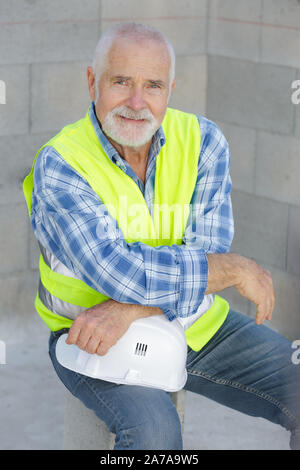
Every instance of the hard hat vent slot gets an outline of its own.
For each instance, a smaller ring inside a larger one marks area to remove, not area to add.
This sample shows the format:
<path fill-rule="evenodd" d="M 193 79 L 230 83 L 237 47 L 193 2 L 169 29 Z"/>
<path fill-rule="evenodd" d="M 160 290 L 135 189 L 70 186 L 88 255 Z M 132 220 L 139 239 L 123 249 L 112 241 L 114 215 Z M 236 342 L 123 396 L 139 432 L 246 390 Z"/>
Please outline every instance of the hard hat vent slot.
<path fill-rule="evenodd" d="M 137 343 L 136 346 L 135 353 L 133 354 L 141 356 L 145 356 L 147 351 L 148 345 L 146 344 L 141 343 Z"/>

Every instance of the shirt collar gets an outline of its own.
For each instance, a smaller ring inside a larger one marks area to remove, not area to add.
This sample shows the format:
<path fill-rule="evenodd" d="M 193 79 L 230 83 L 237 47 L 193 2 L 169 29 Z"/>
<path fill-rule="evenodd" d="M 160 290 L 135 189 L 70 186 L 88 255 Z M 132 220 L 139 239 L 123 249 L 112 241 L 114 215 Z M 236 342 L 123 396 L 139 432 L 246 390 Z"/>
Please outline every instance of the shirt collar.
<path fill-rule="evenodd" d="M 92 100 L 89 110 L 89 115 L 97 136 L 101 144 L 107 155 L 114 163 L 117 161 L 123 160 L 117 151 L 112 145 L 107 138 L 103 132 L 100 124 L 96 115 L 95 104 Z M 155 133 L 153 137 L 152 143 L 149 154 L 149 157 L 152 158 L 156 157 L 159 153 L 166 140 L 164 132 L 161 126 Z"/>

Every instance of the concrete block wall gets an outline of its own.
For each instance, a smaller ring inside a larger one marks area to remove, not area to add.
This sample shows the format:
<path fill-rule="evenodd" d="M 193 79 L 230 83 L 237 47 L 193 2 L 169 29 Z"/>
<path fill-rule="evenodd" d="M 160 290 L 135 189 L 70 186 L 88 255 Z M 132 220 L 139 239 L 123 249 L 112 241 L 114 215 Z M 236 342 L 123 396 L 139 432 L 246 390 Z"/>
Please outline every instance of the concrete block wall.
<path fill-rule="evenodd" d="M 276 301 L 271 327 L 292 339 L 299 337 L 300 333 L 300 194 L 298 175 L 300 168 L 300 136 L 299 132 L 300 106 L 291 102 L 291 83 L 299 77 L 300 61 L 300 2 L 296 0 L 255 0 L 250 2 L 246 0 L 209 0 L 208 19 L 207 66 L 208 71 L 206 116 L 217 122 L 223 131 L 230 145 L 232 158 L 233 202 L 236 230 L 232 250 L 249 256 L 271 271 L 275 289 Z M 238 298 L 230 288 L 226 293 L 234 306 L 241 307 L 250 315 L 255 315 L 255 306 Z"/>
<path fill-rule="evenodd" d="M 177 59 L 177 84 L 169 105 L 188 111 L 206 115 L 221 127 L 230 144 L 232 156 L 233 201 L 236 223 L 236 233 L 232 249 L 253 258 L 270 269 L 273 276 L 277 297 L 274 320 L 270 326 L 293 338 L 300 338 L 300 257 L 299 253 L 300 201 L 297 177 L 300 166 L 299 144 L 300 136 L 300 107 L 291 103 L 291 82 L 300 78 L 300 3 L 296 0 L 175 0 L 148 2 L 144 0 L 13 0 L 0 0 L 0 79 L 6 83 L 6 105 L 0 104 L 0 159 L 3 170 L 0 176 L 0 218 L 1 222 L 0 249 L 2 262 L 0 268 L 0 339 L 11 342 L 22 334 L 25 324 L 41 327 L 33 306 L 37 280 L 37 245 L 28 221 L 22 193 L 22 182 L 39 147 L 66 124 L 83 116 L 89 103 L 85 72 L 100 34 L 117 22 L 132 20 L 153 25 L 165 32 L 175 47 Z M 231 288 L 224 292 L 234 308 L 253 316 L 253 306 Z"/>
<path fill-rule="evenodd" d="M 101 0 L 67 0 L 63 2 L 56 0 L 13 0 L 9 2 L 0 0 L 0 79 L 6 83 L 6 105 L 0 105 L 0 159 L 2 166 L 0 181 L 0 253 L 1 258 L 0 273 L 0 338 L 8 343 L 18 341 L 33 331 L 47 331 L 34 310 L 34 300 L 38 283 L 37 263 L 39 251 L 29 222 L 22 190 L 22 183 L 25 175 L 29 172 L 35 155 L 38 149 L 63 126 L 82 117 L 89 105 L 89 98 L 85 75 L 86 66 L 90 63 L 95 45 L 99 37 L 101 29 Z"/>

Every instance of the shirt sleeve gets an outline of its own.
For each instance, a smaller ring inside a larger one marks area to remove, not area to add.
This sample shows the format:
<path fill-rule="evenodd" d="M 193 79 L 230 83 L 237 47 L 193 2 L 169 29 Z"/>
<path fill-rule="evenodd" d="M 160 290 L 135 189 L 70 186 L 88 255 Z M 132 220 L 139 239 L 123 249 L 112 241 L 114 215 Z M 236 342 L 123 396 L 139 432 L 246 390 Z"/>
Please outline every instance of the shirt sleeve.
<path fill-rule="evenodd" d="M 184 245 L 151 247 L 140 242 L 127 243 L 115 220 L 110 216 L 101 200 L 84 179 L 64 161 L 60 155 L 51 147 L 46 147 L 39 155 L 35 164 L 33 200 L 31 222 L 36 237 L 44 247 L 49 250 L 79 278 L 98 291 L 119 302 L 126 303 L 135 303 L 143 305 L 160 307 L 170 321 L 177 317 L 186 317 L 195 313 L 202 301 L 207 287 L 208 269 L 206 254 L 203 248 L 194 246 L 190 249 Z"/>
<path fill-rule="evenodd" d="M 187 223 L 183 240 L 184 244 L 191 249 L 193 247 L 202 249 L 207 253 L 222 253 L 229 252 L 234 234 L 234 224 L 231 199 L 232 184 L 230 174 L 230 163 L 231 157 L 228 143 L 219 127 L 213 122 L 203 117 L 198 116 L 202 139 L 201 147 L 198 166 L 198 176 L 191 202 L 191 212 Z"/>

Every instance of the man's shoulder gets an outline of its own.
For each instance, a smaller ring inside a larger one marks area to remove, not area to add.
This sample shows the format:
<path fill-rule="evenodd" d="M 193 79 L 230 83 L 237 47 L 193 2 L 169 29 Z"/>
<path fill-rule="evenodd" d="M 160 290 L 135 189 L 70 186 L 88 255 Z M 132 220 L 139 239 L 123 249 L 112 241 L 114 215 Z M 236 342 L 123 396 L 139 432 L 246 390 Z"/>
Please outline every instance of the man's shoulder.
<path fill-rule="evenodd" d="M 199 123 L 203 143 L 207 144 L 205 145 L 218 144 L 218 146 L 227 147 L 228 143 L 224 134 L 220 126 L 215 122 L 202 115 L 196 115 Z"/>
<path fill-rule="evenodd" d="M 87 185 L 86 181 L 67 163 L 53 146 L 49 145 L 45 145 L 40 151 L 36 159 L 33 176 L 34 180 L 34 185 L 36 190 L 44 188 L 55 190 L 64 190 L 68 189 L 73 191 L 85 188 Z"/>
<path fill-rule="evenodd" d="M 196 114 L 199 123 L 201 134 L 204 138 L 204 136 L 218 138 L 224 137 L 224 135 L 219 125 L 215 122 L 202 115 L 198 114 Z"/>
<path fill-rule="evenodd" d="M 54 147 L 48 144 L 45 144 L 39 151 L 35 163 L 34 171 L 36 172 L 39 171 L 44 174 L 50 174 L 51 171 L 54 171 L 57 166 L 66 164 L 61 156 Z"/>
<path fill-rule="evenodd" d="M 215 122 L 202 115 L 196 115 L 199 123 L 201 138 L 201 144 L 199 160 L 199 167 L 201 168 L 208 165 L 211 166 L 221 158 L 230 159 L 229 145 L 225 136 L 222 130 L 219 125 Z"/>

